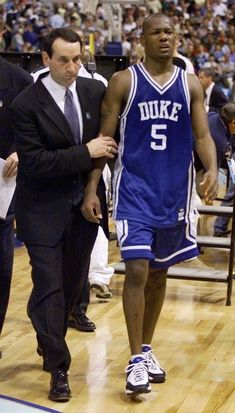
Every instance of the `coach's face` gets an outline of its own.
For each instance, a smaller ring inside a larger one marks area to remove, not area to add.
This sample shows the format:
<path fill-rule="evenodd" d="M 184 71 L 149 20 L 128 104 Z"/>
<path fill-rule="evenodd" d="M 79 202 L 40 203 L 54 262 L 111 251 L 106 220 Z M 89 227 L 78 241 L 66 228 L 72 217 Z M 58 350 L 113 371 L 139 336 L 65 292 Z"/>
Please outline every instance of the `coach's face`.
<path fill-rule="evenodd" d="M 65 87 L 69 87 L 73 82 L 77 78 L 78 72 L 81 66 L 81 47 L 79 42 L 72 43 L 64 40 L 61 38 L 59 38 L 54 41 L 52 48 L 52 57 L 50 58 L 46 52 L 42 53 L 43 62 L 45 66 L 49 67 L 51 76 L 55 82 Z"/>

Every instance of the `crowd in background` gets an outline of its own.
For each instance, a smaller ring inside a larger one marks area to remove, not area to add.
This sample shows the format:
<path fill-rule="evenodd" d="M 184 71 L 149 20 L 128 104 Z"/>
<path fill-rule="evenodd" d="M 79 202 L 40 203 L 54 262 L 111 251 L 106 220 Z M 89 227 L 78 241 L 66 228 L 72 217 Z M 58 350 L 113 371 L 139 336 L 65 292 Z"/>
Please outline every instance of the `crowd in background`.
<path fill-rule="evenodd" d="M 143 19 L 150 12 L 161 11 L 173 18 L 175 29 L 179 36 L 180 42 L 179 52 L 188 57 L 192 62 L 196 72 L 203 67 L 212 68 L 215 74 L 215 81 L 220 84 L 229 96 L 234 84 L 235 60 L 235 0 L 198 0 L 192 1 L 188 0 L 147 0 L 145 6 L 123 3 L 122 8 L 123 12 L 122 25 L 122 39 L 121 44 L 122 54 L 130 56 L 130 63 L 136 62 L 138 58 L 138 47 Z M 81 1 L 56 4 L 52 2 L 20 0 L 7 1 L 0 6 L 0 16 L 4 18 L 6 31 L 0 47 L 0 51 L 27 52 L 40 51 L 41 37 L 53 28 L 74 24 L 79 25 L 85 34 L 87 45 L 89 42 L 89 34 L 94 33 L 94 39 L 95 55 L 107 54 L 107 46 L 110 39 L 109 23 L 102 2 L 98 3 L 95 16 L 83 13 Z"/>

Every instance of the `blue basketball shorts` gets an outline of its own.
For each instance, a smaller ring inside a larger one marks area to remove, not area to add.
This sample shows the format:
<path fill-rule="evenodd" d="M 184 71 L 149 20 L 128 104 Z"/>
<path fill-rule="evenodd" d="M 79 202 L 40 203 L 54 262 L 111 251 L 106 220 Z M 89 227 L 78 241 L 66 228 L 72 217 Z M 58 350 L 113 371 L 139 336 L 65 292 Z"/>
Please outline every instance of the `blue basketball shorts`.
<path fill-rule="evenodd" d="M 128 260 L 143 259 L 150 261 L 150 266 L 161 269 L 166 269 L 171 266 L 182 261 L 190 259 L 195 257 L 199 254 L 196 242 L 196 227 L 190 223 L 185 223 L 184 221 L 180 221 L 168 228 L 158 228 L 145 223 L 142 223 L 130 220 L 117 220 L 116 223 L 117 235 L 121 252 L 121 256 L 124 261 Z"/>

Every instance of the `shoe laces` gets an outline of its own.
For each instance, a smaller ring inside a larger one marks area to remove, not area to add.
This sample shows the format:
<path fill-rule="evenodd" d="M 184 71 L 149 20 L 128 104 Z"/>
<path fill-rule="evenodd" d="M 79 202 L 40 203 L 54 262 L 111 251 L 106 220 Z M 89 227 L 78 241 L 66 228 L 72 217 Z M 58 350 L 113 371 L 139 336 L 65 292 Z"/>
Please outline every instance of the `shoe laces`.
<path fill-rule="evenodd" d="M 149 351 L 145 353 L 145 358 L 147 365 L 148 368 L 155 367 L 153 366 L 160 368 L 160 364 L 156 357 L 154 355 L 152 351 L 153 350 L 149 350 Z"/>
<path fill-rule="evenodd" d="M 128 374 L 132 373 L 134 376 L 136 382 L 140 382 L 144 380 L 147 368 L 145 359 L 144 360 L 137 363 L 131 363 L 125 368 L 125 372 Z"/>

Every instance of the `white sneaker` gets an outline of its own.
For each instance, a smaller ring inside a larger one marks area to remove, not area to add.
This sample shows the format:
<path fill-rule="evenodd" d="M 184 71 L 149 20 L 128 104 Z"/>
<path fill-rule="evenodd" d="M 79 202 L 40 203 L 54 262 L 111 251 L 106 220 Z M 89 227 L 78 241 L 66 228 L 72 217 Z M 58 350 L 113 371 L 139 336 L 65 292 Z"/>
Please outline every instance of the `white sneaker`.
<path fill-rule="evenodd" d="M 166 378 L 166 374 L 164 370 L 160 367 L 160 363 L 159 362 L 150 349 L 149 351 L 145 352 L 142 353 L 145 358 L 147 365 L 147 369 L 149 377 L 149 381 L 153 383 L 161 383 L 165 382 Z"/>
<path fill-rule="evenodd" d="M 90 290 L 94 293 L 95 293 L 97 298 L 105 299 L 109 299 L 112 298 L 112 293 L 109 287 L 109 285 L 102 283 L 91 283 L 90 286 Z"/>
<path fill-rule="evenodd" d="M 132 362 L 130 361 L 128 366 L 126 367 L 125 372 L 127 373 L 126 382 L 126 394 L 129 395 L 145 393 L 149 393 L 151 390 L 151 386 L 149 383 L 149 376 L 148 374 L 146 362 L 144 358 L 140 357 L 136 357 Z"/>

